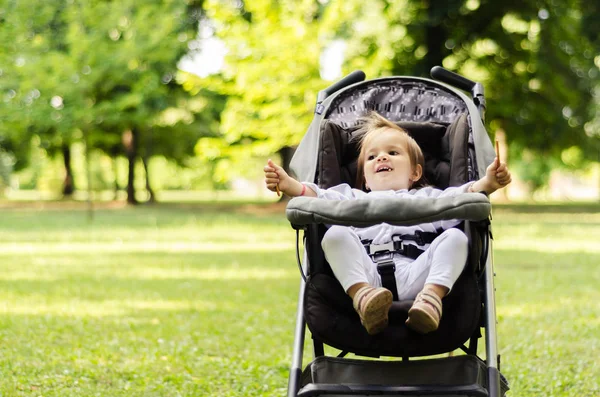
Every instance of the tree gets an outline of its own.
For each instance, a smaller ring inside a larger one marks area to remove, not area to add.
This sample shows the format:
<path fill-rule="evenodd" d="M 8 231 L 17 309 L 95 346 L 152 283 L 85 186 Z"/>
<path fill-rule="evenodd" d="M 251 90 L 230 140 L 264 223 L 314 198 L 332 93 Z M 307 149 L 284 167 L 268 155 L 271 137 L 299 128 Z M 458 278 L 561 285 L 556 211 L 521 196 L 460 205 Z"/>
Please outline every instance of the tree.
<path fill-rule="evenodd" d="M 86 43 L 78 51 L 95 72 L 94 82 L 91 93 L 94 104 L 97 125 L 101 125 L 103 132 L 112 131 L 120 136 L 129 162 L 128 193 L 128 202 L 136 203 L 134 183 L 135 164 L 141 154 L 142 161 L 150 155 L 161 153 L 161 147 L 152 147 L 153 152 L 149 152 L 143 140 L 148 140 L 161 113 L 174 106 L 185 93 L 175 81 L 177 61 L 187 52 L 187 44 L 194 36 L 201 11 L 201 2 L 189 0 L 187 6 L 173 0 L 159 4 L 138 4 L 134 0 L 116 3 L 99 3 L 82 9 L 83 25 L 78 34 L 87 38 Z M 115 139 L 107 135 L 108 145 L 114 144 Z M 93 53 L 85 53 L 85 47 L 98 50 Z M 173 130 L 181 128 L 177 122 L 172 124 Z M 105 15 L 103 22 L 98 20 L 97 15 Z M 162 21 L 155 24 L 148 24 L 148 21 Z"/>
<path fill-rule="evenodd" d="M 593 47 L 591 25 L 584 15 L 593 15 L 597 5 L 577 1 L 559 2 L 499 2 L 454 0 L 441 4 L 422 1 L 381 2 L 378 7 L 357 5 L 358 20 L 346 21 L 339 9 L 332 13 L 331 21 L 342 27 L 343 38 L 348 41 L 349 70 L 361 64 L 378 65 L 382 74 L 427 76 L 431 67 L 440 64 L 484 84 L 488 101 L 487 119 L 491 132 L 505 131 L 514 155 L 525 153 L 524 157 L 518 156 L 521 174 L 538 186 L 544 183 L 551 167 L 564 164 L 561 154 L 570 148 L 577 148 L 588 161 L 596 161 L 600 145 L 598 134 L 591 133 L 592 126 L 584 127 L 597 107 L 592 99 L 594 87 L 597 83 L 598 69 L 593 63 L 593 56 L 598 53 L 598 46 Z M 363 30 L 356 27 L 369 21 L 371 29 Z M 351 31 L 359 31 L 358 35 L 343 34 Z"/>
<path fill-rule="evenodd" d="M 24 150 L 18 151 L 18 145 L 35 135 L 39 136 L 49 153 L 64 153 L 68 178 L 68 149 L 71 143 L 85 138 L 87 145 L 93 145 L 111 155 L 127 155 L 129 161 L 128 202 L 136 203 L 133 182 L 136 161 L 159 153 L 180 161 L 193 154 L 194 143 L 210 129 L 203 125 L 214 116 L 212 103 L 198 107 L 203 97 L 192 98 L 177 81 L 177 63 L 188 50 L 188 44 L 195 36 L 202 11 L 202 0 L 190 0 L 185 3 L 173 0 L 144 4 L 129 0 L 120 2 L 76 1 L 57 4 L 28 1 L 12 2 L 7 14 L 10 27 L 2 31 L 7 63 L 14 66 L 0 80 L 9 95 L 8 106 L 1 110 L 7 117 L 0 117 L 0 130 L 11 132 L 3 146 L 18 156 L 17 166 L 26 164 Z M 29 12 L 35 7 L 36 13 Z"/>
<path fill-rule="evenodd" d="M 225 152 L 224 156 L 242 156 L 246 155 L 265 156 L 298 143 L 311 119 L 311 113 L 318 89 L 323 88 L 325 83 L 320 77 L 318 60 L 322 47 L 318 39 L 320 33 L 317 22 L 323 7 L 318 2 L 276 1 L 258 1 L 223 4 L 219 1 L 208 1 L 205 5 L 207 18 L 203 23 L 212 25 L 215 35 L 223 41 L 228 49 L 225 68 L 220 74 L 209 78 L 189 77 L 188 81 L 191 86 L 207 88 L 224 94 L 227 99 L 221 118 L 222 140 L 210 140 L 199 146 L 199 151 L 210 150 L 211 142 L 215 145 L 213 151 Z"/>
<path fill-rule="evenodd" d="M 531 0 L 502 2 L 457 0 L 434 4 L 431 0 L 375 1 L 306 1 L 302 2 L 261 0 L 224 5 L 218 1 L 207 2 L 207 14 L 213 24 L 215 33 L 226 45 L 229 51 L 222 75 L 196 82 L 202 86 L 215 86 L 230 96 L 223 114 L 222 130 L 226 144 L 244 144 L 257 154 L 272 153 L 297 143 L 309 122 L 316 92 L 328 84 L 319 77 L 319 55 L 334 41 L 341 40 L 346 44 L 344 74 L 357 69 L 364 70 L 369 78 L 391 75 L 411 75 L 428 77 L 430 68 L 438 64 L 485 84 L 488 102 L 487 121 L 490 132 L 504 131 L 513 154 L 526 153 L 525 159 L 520 161 L 522 173 L 538 186 L 544 182 L 550 168 L 562 162 L 562 152 L 574 147 L 581 152 L 581 158 L 596 161 L 600 140 L 591 123 L 598 105 L 593 99 L 593 90 L 597 88 L 598 67 L 594 65 L 598 37 L 593 18 L 599 6 L 576 0 L 561 2 Z"/>

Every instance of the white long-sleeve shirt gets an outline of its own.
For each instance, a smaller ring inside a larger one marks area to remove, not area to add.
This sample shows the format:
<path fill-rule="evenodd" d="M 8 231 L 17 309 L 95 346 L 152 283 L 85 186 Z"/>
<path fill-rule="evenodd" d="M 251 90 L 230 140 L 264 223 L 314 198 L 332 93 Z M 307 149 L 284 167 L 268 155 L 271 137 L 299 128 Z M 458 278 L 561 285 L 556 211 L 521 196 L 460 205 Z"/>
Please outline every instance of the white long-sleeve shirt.
<path fill-rule="evenodd" d="M 459 187 L 450 187 L 444 190 L 431 187 L 427 187 L 409 190 L 404 189 L 395 191 L 393 190 L 365 192 L 361 190 L 352 188 L 347 184 L 342 184 L 326 189 L 321 189 L 314 183 L 303 182 L 307 187 L 311 189 L 316 193 L 318 198 L 333 200 L 374 200 L 380 198 L 388 198 L 392 197 L 403 198 L 407 200 L 417 200 L 423 198 L 432 198 L 454 196 L 459 194 L 466 193 L 473 182 L 469 182 Z M 361 240 L 373 240 L 373 244 L 382 244 L 391 241 L 393 235 L 414 235 L 416 231 L 431 232 L 448 229 L 460 223 L 460 220 L 445 220 L 409 226 L 395 226 L 384 223 L 364 228 L 352 227 L 359 236 Z M 426 244 L 418 247 L 422 249 L 430 244 Z M 418 245 L 411 241 L 407 241 L 408 244 Z"/>

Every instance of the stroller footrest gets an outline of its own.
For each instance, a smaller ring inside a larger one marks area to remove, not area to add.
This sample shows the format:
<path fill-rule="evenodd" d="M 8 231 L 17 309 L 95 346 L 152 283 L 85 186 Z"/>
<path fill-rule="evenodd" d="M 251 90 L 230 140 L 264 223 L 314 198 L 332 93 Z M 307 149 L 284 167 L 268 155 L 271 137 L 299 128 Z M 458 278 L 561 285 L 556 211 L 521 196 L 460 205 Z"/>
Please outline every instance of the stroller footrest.
<path fill-rule="evenodd" d="M 453 357 L 405 361 L 382 361 L 350 359 L 333 357 L 319 357 L 310 363 L 303 372 L 301 386 L 298 397 L 354 395 L 353 396 L 372 395 L 405 396 L 489 396 L 487 364 L 474 356 L 467 355 Z M 502 381 L 500 397 L 508 390 L 508 385 Z"/>
<path fill-rule="evenodd" d="M 309 384 L 300 390 L 297 397 L 337 396 L 370 396 L 374 395 L 397 396 L 408 396 L 449 397 L 453 396 L 488 397 L 487 391 L 480 386 L 476 385 L 464 386 L 430 386 L 426 385 L 418 386 L 391 386 L 359 384 Z"/>

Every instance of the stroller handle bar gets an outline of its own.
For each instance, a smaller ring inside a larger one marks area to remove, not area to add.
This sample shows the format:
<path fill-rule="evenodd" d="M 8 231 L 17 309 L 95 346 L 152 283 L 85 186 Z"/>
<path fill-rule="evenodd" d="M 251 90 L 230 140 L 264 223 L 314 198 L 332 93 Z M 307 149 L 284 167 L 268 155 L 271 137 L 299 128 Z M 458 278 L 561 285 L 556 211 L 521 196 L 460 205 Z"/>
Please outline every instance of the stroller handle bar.
<path fill-rule="evenodd" d="M 430 71 L 431 75 L 434 79 L 445 83 L 462 90 L 470 93 L 474 102 L 478 109 L 483 120 L 486 106 L 483 85 L 446 69 L 440 66 L 435 66 Z M 356 70 L 325 89 L 318 92 L 316 104 L 315 113 L 320 115 L 325 110 L 323 103 L 326 98 L 338 91 L 351 85 L 365 80 L 366 76 L 364 72 L 360 70 Z"/>
<path fill-rule="evenodd" d="M 471 93 L 474 98 L 476 97 L 483 96 L 484 94 L 483 86 L 479 83 L 466 78 L 460 75 L 450 71 L 440 66 L 434 66 L 430 72 L 432 77 L 435 79 L 451 85 L 458 88 Z"/>
<path fill-rule="evenodd" d="M 363 81 L 365 80 L 366 76 L 364 72 L 360 70 L 356 70 L 332 85 L 318 93 L 317 104 L 320 104 L 324 100 L 330 95 L 352 84 Z"/>

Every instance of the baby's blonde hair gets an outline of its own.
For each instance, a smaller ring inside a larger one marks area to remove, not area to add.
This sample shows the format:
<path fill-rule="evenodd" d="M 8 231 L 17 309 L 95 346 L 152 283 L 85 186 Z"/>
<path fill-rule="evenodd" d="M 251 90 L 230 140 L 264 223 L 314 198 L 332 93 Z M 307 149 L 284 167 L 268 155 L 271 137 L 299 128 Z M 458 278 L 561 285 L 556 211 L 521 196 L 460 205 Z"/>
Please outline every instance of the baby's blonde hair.
<path fill-rule="evenodd" d="M 393 122 L 385 118 L 376 112 L 372 110 L 368 115 L 358 120 L 362 123 L 359 128 L 355 131 L 354 136 L 360 140 L 359 149 L 360 150 L 357 162 L 356 188 L 363 190 L 365 189 L 364 169 L 365 155 L 366 155 L 365 148 L 367 144 L 376 134 L 390 129 L 398 132 L 402 138 L 406 143 L 407 150 L 412 169 L 414 171 L 419 164 L 424 171 L 424 157 L 420 147 L 414 139 L 402 128 Z M 426 184 L 423 171 L 420 180 L 414 181 L 410 188 L 421 187 Z"/>

